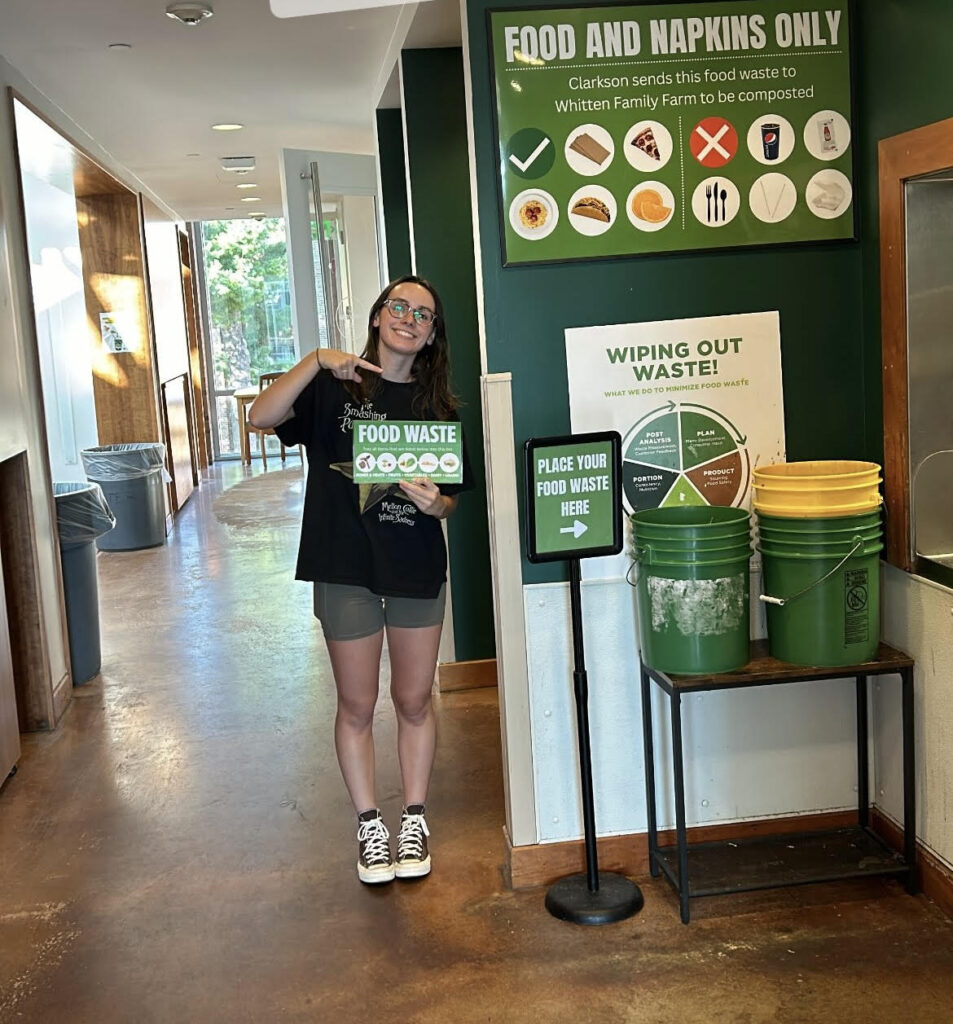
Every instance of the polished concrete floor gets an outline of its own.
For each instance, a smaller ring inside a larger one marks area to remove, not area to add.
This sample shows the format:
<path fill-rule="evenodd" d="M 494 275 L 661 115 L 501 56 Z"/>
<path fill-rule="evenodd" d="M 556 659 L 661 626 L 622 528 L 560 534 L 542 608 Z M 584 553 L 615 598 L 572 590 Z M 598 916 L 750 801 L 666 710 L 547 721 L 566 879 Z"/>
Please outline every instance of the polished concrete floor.
<path fill-rule="evenodd" d="M 946 1022 L 953 1018 L 953 924 L 930 903 L 889 881 L 838 884 L 696 901 L 692 925 L 683 927 L 668 885 L 641 878 L 647 906 L 635 919 L 602 928 L 581 928 L 552 919 L 543 909 L 543 891 L 507 892 L 501 877 L 503 804 L 496 692 L 481 689 L 438 698 L 440 749 L 429 807 L 435 868 L 426 880 L 369 889 L 356 880 L 353 817 L 336 768 L 332 741 L 333 689 L 305 585 L 291 582 L 302 487 L 300 469 L 277 470 L 277 459 L 267 475 L 227 464 L 202 485 L 162 549 L 100 555 L 104 659 L 102 677 L 81 688 L 57 732 L 26 737 L 19 772 L 0 789 L 0 1022 L 359 1022 L 455 1024 L 474 1022 L 634 1022 L 680 1024 L 839 1021 Z M 380 799 L 391 823 L 400 806 L 391 710 L 385 699 L 379 714 Z"/>

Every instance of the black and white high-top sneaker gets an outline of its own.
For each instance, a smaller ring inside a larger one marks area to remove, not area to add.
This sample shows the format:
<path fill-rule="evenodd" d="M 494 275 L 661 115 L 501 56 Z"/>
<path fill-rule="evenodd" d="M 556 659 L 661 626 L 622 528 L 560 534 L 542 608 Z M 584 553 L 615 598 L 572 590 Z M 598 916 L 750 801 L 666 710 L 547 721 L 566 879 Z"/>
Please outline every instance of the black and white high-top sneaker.
<path fill-rule="evenodd" d="M 375 808 L 360 813 L 358 817 L 359 825 L 358 832 L 359 854 L 357 865 L 358 874 L 361 881 L 368 884 L 376 884 L 389 882 L 395 878 L 395 869 L 389 845 L 389 834 L 382 820 L 379 809 Z"/>
<path fill-rule="evenodd" d="M 400 828 L 397 840 L 396 877 L 401 878 L 414 878 L 427 875 L 431 869 L 431 859 L 429 853 L 427 839 L 429 832 L 424 815 L 425 809 L 423 804 L 408 805 L 402 812 Z"/>

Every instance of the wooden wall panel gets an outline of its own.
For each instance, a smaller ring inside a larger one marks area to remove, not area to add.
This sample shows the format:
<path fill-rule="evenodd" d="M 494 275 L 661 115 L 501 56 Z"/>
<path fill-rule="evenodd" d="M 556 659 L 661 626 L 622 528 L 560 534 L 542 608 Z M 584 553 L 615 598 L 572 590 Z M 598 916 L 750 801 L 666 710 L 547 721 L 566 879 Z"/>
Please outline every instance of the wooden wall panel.
<path fill-rule="evenodd" d="M 100 445 L 161 440 L 153 348 L 148 318 L 138 197 L 129 191 L 118 194 L 77 197 L 77 206 L 90 344 L 93 349 L 93 383 Z M 131 352 L 110 352 L 103 346 L 99 315 L 104 312 L 117 312 L 123 315 Z"/>
<path fill-rule="evenodd" d="M 192 457 L 191 436 L 191 420 L 189 404 L 189 381 L 187 373 L 161 384 L 163 409 L 166 429 L 168 453 L 167 463 L 172 479 L 173 512 L 178 512 L 192 493 L 196 481 Z"/>
<path fill-rule="evenodd" d="M 179 231 L 179 244 L 183 294 L 185 302 L 192 398 L 193 423 L 198 469 L 204 469 L 212 463 L 211 429 L 206 398 L 208 377 L 198 315 L 199 303 L 195 277 L 192 271 L 192 254 L 188 236 Z"/>
<path fill-rule="evenodd" d="M 2 553 L 0 553 L 0 787 L 19 759 L 20 753 L 19 730 L 12 652 L 9 638 L 8 619 L 2 573 Z"/>
<path fill-rule="evenodd" d="M 38 563 L 27 457 L 21 454 L 0 462 L 0 550 L 2 554 L 2 585 L 5 592 L 20 731 L 49 730 L 57 723 L 49 677 L 51 669 L 41 604 Z"/>

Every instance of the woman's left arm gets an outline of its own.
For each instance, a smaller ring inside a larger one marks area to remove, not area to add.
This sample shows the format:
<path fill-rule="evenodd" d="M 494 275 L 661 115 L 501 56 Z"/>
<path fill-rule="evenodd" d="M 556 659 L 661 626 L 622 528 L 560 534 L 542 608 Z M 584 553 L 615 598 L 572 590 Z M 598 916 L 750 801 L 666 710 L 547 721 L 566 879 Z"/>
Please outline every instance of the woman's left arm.
<path fill-rule="evenodd" d="M 456 497 L 452 497 L 441 493 L 439 487 L 427 478 L 422 477 L 409 480 L 403 480 L 398 483 L 401 489 L 420 511 L 437 519 L 445 519 L 455 510 L 457 503 Z"/>

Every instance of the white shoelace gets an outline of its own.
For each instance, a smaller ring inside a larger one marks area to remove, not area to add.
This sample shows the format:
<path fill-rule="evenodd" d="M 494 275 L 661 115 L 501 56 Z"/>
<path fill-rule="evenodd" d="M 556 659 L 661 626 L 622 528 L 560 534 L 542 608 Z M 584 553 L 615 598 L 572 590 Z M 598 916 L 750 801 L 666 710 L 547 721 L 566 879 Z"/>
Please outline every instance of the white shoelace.
<path fill-rule="evenodd" d="M 403 816 L 397 842 L 397 854 L 398 860 L 409 859 L 419 860 L 423 858 L 423 836 L 429 836 L 429 832 L 423 815 L 408 815 Z"/>
<path fill-rule="evenodd" d="M 362 845 L 364 860 L 367 865 L 386 864 L 390 863 L 389 832 L 380 817 L 359 823 L 358 840 Z"/>

